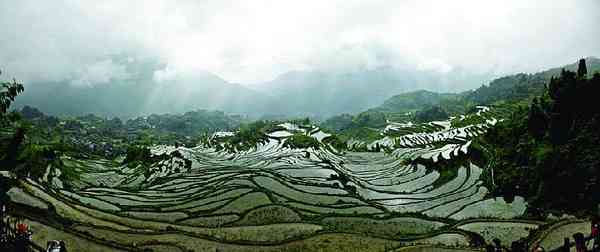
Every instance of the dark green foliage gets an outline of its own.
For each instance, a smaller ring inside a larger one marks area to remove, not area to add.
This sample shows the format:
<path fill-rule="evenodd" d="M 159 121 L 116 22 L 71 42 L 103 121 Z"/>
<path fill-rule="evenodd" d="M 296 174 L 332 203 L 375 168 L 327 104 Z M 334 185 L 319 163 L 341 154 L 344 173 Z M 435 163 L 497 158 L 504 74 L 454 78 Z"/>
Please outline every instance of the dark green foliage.
<path fill-rule="evenodd" d="M 267 134 L 271 128 L 276 127 L 267 121 L 258 121 L 254 123 L 245 124 L 241 125 L 238 132 L 231 138 L 229 142 L 233 145 L 247 146 L 250 147 L 248 144 L 251 144 L 251 147 L 254 147 L 257 143 L 261 143 L 267 140 L 266 132 Z"/>
<path fill-rule="evenodd" d="M 543 138 L 547 128 L 547 118 L 540 105 L 537 98 L 534 98 L 532 103 L 529 109 L 529 113 L 528 128 L 529 132 L 536 140 L 540 140 Z"/>
<path fill-rule="evenodd" d="M 345 141 L 351 139 L 356 139 L 365 141 L 369 142 L 377 140 L 381 138 L 382 137 L 379 132 L 379 131 L 369 128 L 363 127 L 359 127 L 357 128 L 353 128 L 345 130 L 339 133 L 340 138 Z"/>
<path fill-rule="evenodd" d="M 295 134 L 288 138 L 284 144 L 284 146 L 292 148 L 308 148 L 312 147 L 313 149 L 317 149 L 320 147 L 320 143 L 313 137 L 302 134 Z"/>
<path fill-rule="evenodd" d="M 3 164 L 2 165 L 9 168 L 13 168 L 16 166 L 17 162 L 18 155 L 21 150 L 21 146 L 25 139 L 25 131 L 26 131 L 24 127 L 17 127 L 13 135 L 5 149 L 5 153 L 2 157 Z"/>
<path fill-rule="evenodd" d="M 457 114 L 464 113 L 465 109 L 466 108 L 473 105 L 471 102 L 464 99 L 465 93 L 459 94 L 439 93 L 423 90 L 418 90 L 420 91 L 409 92 L 394 96 L 386 100 L 381 106 L 369 110 L 367 111 L 382 112 L 388 120 L 396 122 L 404 122 L 414 120 L 414 116 L 417 112 L 429 109 L 436 106 L 443 107 L 446 112 L 450 114 Z"/>
<path fill-rule="evenodd" d="M 586 64 L 585 59 L 580 59 L 578 66 L 577 75 L 580 78 L 585 78 L 587 74 L 587 68 Z"/>
<path fill-rule="evenodd" d="M 24 147 L 24 150 L 20 153 L 18 158 L 19 162 L 19 165 L 17 165 L 15 172 L 19 177 L 28 177 L 37 178 L 42 177 L 45 171 L 47 166 L 52 162 L 57 161 L 57 157 L 54 146 L 48 145 L 29 144 Z"/>
<path fill-rule="evenodd" d="M 18 157 L 21 150 L 22 144 L 25 138 L 26 127 L 23 125 L 18 125 L 12 137 L 1 154 L 0 157 L 0 167 L 11 170 L 18 168 L 25 171 L 21 173 L 27 173 L 27 170 L 32 167 L 22 165 L 18 167 L 19 163 Z M 13 82 L 0 82 L 0 127 L 5 127 L 14 122 L 20 119 L 20 117 L 14 113 L 9 113 L 7 116 L 7 112 L 11 104 L 17 96 L 25 90 L 22 84 L 13 79 Z"/>
<path fill-rule="evenodd" d="M 342 187 L 343 188 L 348 191 L 349 194 L 355 194 L 357 193 L 357 189 L 355 186 L 347 184 L 350 182 L 346 175 L 343 173 L 339 173 L 337 174 L 331 174 L 329 178 L 327 178 L 327 181 L 339 181 Z"/>
<path fill-rule="evenodd" d="M 83 128 L 83 124 L 80 121 L 76 120 L 66 120 L 65 123 L 64 128 L 68 130 L 79 130 Z"/>
<path fill-rule="evenodd" d="M 374 110 L 384 112 L 390 112 L 401 113 L 412 112 L 420 110 L 430 107 L 439 105 L 456 99 L 460 96 L 456 94 L 442 94 L 424 90 L 418 90 L 420 91 L 409 92 L 394 96 L 386 100 L 384 104 L 374 109 Z"/>
<path fill-rule="evenodd" d="M 369 110 L 358 114 L 359 115 L 353 116 L 348 114 L 344 114 L 332 117 L 327 120 L 320 125 L 323 127 L 338 132 L 353 128 L 366 127 L 376 128 L 381 127 L 386 125 L 386 117 L 385 113 L 373 110 Z"/>
<path fill-rule="evenodd" d="M 347 145 L 345 141 L 341 140 L 336 134 L 332 134 L 334 135 L 327 137 L 321 141 L 325 144 L 328 144 L 332 146 L 334 148 L 339 151 L 348 149 L 347 148 Z"/>
<path fill-rule="evenodd" d="M 133 168 L 139 165 L 143 168 L 143 170 L 145 177 L 149 177 L 152 173 L 151 166 L 154 164 L 164 160 L 168 160 L 172 163 L 178 164 L 179 166 L 189 170 L 191 168 L 192 162 L 191 160 L 185 158 L 180 152 L 176 150 L 169 153 L 164 153 L 160 155 L 153 155 L 150 150 L 147 146 L 140 146 L 132 145 L 128 147 L 125 159 L 123 160 L 123 164 L 126 164 L 128 167 Z M 181 172 L 181 169 L 176 169 L 175 172 Z"/>
<path fill-rule="evenodd" d="M 218 130 L 226 130 L 235 128 L 240 125 L 240 121 L 238 117 L 226 115 L 223 111 L 217 111 L 197 110 L 180 114 L 165 114 L 161 115 L 153 114 L 145 118 L 141 117 L 129 120 L 126 123 L 126 127 L 130 128 L 135 126 L 135 125 L 152 127 L 153 131 L 157 131 L 162 133 L 166 132 L 170 132 L 182 135 L 196 135 L 205 132 L 210 132 Z"/>
<path fill-rule="evenodd" d="M 588 58 L 582 61 L 559 68 L 555 68 L 534 74 L 519 74 L 503 77 L 492 81 L 489 85 L 485 85 L 477 89 L 470 93 L 464 93 L 466 100 L 476 104 L 492 104 L 499 101 L 516 101 L 530 98 L 541 95 L 545 92 L 546 83 L 551 82 L 549 89 L 552 97 L 552 83 L 551 78 L 560 75 L 564 70 L 573 71 L 577 71 L 580 66 L 585 67 L 586 71 L 600 71 L 600 59 L 594 58 Z"/>
<path fill-rule="evenodd" d="M 381 112 L 371 111 L 367 111 L 359 114 L 354 118 L 353 119 L 353 123 L 355 126 L 362 127 L 368 127 L 377 128 L 382 127 L 386 125 L 386 118 L 385 114 Z"/>
<path fill-rule="evenodd" d="M 117 117 L 105 118 L 92 114 L 75 117 L 59 118 L 47 115 L 33 107 L 25 106 L 17 113 L 8 114 L 17 116 L 22 115 L 27 122 L 32 124 L 32 131 L 28 133 L 28 137 L 34 136 L 38 142 L 47 142 L 51 141 L 60 142 L 63 150 L 67 151 L 70 155 L 96 155 L 111 159 L 126 153 L 128 145 L 143 145 L 147 146 L 155 144 L 180 145 L 188 147 L 195 146 L 212 131 L 221 130 L 226 130 L 239 125 L 240 118 L 230 116 L 218 111 L 206 111 L 202 110 L 176 115 L 154 115 L 127 120 L 126 123 Z"/>
<path fill-rule="evenodd" d="M 13 79 L 12 82 L 0 82 L 0 123 L 6 123 L 7 117 L 6 119 L 6 114 L 11 104 L 17 96 L 25 90 L 22 84 Z M 0 73 L 1 75 L 1 70 Z"/>
<path fill-rule="evenodd" d="M 59 120 L 58 118 L 53 116 L 49 116 L 45 114 L 35 107 L 25 106 L 18 112 L 14 111 L 22 117 L 20 118 L 27 120 L 36 125 L 46 127 L 55 127 L 59 124 Z"/>
<path fill-rule="evenodd" d="M 124 125 L 121 119 L 117 117 L 115 117 L 111 119 L 105 121 L 105 128 L 108 130 L 118 130 L 122 128 L 123 128 Z"/>
<path fill-rule="evenodd" d="M 11 122 L 16 122 L 21 120 L 22 118 L 21 114 L 16 111 L 12 111 L 8 113 L 7 112 L 6 119 Z"/>
<path fill-rule="evenodd" d="M 551 97 L 558 87 L 548 84 L 552 77 L 560 75 L 563 69 L 575 71 L 581 66 L 580 76 L 585 72 L 593 72 L 600 71 L 600 59 L 594 58 L 587 58 L 586 60 L 559 68 L 552 69 L 533 74 L 519 74 L 502 77 L 492 81 L 487 85 L 483 85 L 477 89 L 456 94 L 450 94 L 438 93 L 422 90 L 400 94 L 388 99 L 381 105 L 366 112 L 382 112 L 386 119 L 395 122 L 403 122 L 415 120 L 415 114 L 425 111 L 437 106 L 442 108 L 448 115 L 453 116 L 466 113 L 469 109 L 479 105 L 494 106 L 494 105 L 518 103 L 545 94 L 549 89 Z M 356 116 L 344 114 L 329 118 L 320 126 L 340 132 L 351 128 L 364 127 L 374 127 L 369 125 L 356 125 Z M 548 99 L 541 99 L 540 105 L 546 112 L 549 105 Z M 550 117 L 549 112 L 546 117 Z"/>
<path fill-rule="evenodd" d="M 549 101 L 545 101 L 545 96 L 532 102 L 528 112 L 522 109 L 515 110 L 510 118 L 499 124 L 482 137 L 484 144 L 493 155 L 492 162 L 495 174 L 496 193 L 509 196 L 517 194 L 529 197 L 530 201 L 534 206 L 539 207 L 577 211 L 593 211 L 600 198 L 600 173 L 599 168 L 600 144 L 600 113 L 594 91 L 600 86 L 600 76 L 589 79 L 577 77 L 575 72 L 563 70 L 558 78 L 551 78 L 548 90 Z M 549 123 L 545 123 L 547 118 L 545 114 L 549 114 Z"/>
<path fill-rule="evenodd" d="M 492 155 L 492 161 L 495 174 L 494 178 L 495 182 L 498 187 L 496 192 L 502 195 L 509 196 L 517 195 L 530 196 L 535 194 L 536 188 L 535 184 L 539 179 L 536 172 L 533 168 L 538 161 L 536 156 L 530 154 L 535 147 L 535 142 L 532 137 L 528 134 L 527 119 L 527 112 L 521 109 L 515 111 L 509 118 L 488 131 L 483 137 L 484 146 L 489 146 L 488 148 Z"/>
<path fill-rule="evenodd" d="M 551 113 L 550 120 L 550 129 L 549 133 L 551 142 L 558 145 L 566 143 L 568 141 L 570 129 L 572 127 L 573 121 L 571 114 L 567 113 Z"/>
<path fill-rule="evenodd" d="M 540 74 L 535 74 L 531 75 L 527 74 L 516 74 L 518 75 L 507 76 L 493 80 L 489 85 L 485 85 L 465 95 L 465 99 L 475 104 L 491 104 L 500 101 L 522 100 L 541 93 L 547 80 Z"/>
<path fill-rule="evenodd" d="M 335 116 L 334 116 L 328 119 L 320 125 L 325 128 L 330 129 L 336 132 L 342 131 L 354 127 L 353 116 L 349 114 L 343 114 Z"/>
<path fill-rule="evenodd" d="M 145 146 L 137 146 L 133 145 L 128 147 L 126 152 L 126 156 L 124 160 L 123 159 L 123 164 L 127 164 L 130 166 L 134 166 L 139 163 L 144 164 L 148 164 L 152 162 L 152 156 L 151 152 L 149 148 Z"/>
<path fill-rule="evenodd" d="M 448 119 L 449 115 L 446 111 L 439 106 L 433 106 L 429 108 L 424 110 L 418 111 L 415 115 L 415 121 L 420 122 L 428 122 L 433 121 L 444 120 Z"/>
<path fill-rule="evenodd" d="M 45 116 L 43 112 L 42 112 L 38 109 L 34 107 L 31 107 L 26 105 L 21 109 L 20 113 L 23 117 L 24 118 L 30 120 L 38 118 L 41 118 Z"/>
<path fill-rule="evenodd" d="M 361 113 L 355 116 L 344 114 L 330 118 L 320 125 L 326 130 L 331 130 L 335 133 L 340 136 L 340 140 L 345 141 L 351 138 L 366 141 L 371 141 L 376 140 L 382 136 L 379 133 L 376 129 L 384 127 L 387 123 L 387 119 L 385 113 L 373 110 L 369 110 Z"/>
<path fill-rule="evenodd" d="M 279 122 L 262 120 L 251 123 L 242 124 L 237 132 L 233 136 L 227 137 L 220 139 L 216 139 L 217 142 L 213 142 L 219 149 L 222 143 L 225 148 L 231 151 L 242 150 L 247 150 L 254 147 L 259 143 L 265 143 L 268 139 L 266 134 L 274 131 L 284 129 L 278 126 Z"/>
<path fill-rule="evenodd" d="M 290 123 L 295 124 L 301 126 L 307 126 L 311 124 L 311 122 L 310 118 L 306 117 L 304 118 L 298 119 L 294 119 L 289 121 Z"/>

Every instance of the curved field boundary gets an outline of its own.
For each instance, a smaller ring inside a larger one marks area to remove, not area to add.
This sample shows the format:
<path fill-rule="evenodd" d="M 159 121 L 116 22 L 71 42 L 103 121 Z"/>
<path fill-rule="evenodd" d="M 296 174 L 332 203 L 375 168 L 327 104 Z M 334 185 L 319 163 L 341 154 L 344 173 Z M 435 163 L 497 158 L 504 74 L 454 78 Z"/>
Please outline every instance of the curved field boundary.
<path fill-rule="evenodd" d="M 562 220 L 551 224 L 547 227 L 542 229 L 531 238 L 532 244 L 541 243 L 550 235 L 554 232 L 563 227 L 567 225 L 576 224 L 583 224 L 581 225 L 587 224 L 585 230 L 584 235 L 587 235 L 590 230 L 590 221 L 582 219 L 565 219 L 567 220 Z M 557 248 L 561 246 L 563 242 L 563 237 L 559 237 L 560 240 L 554 243 L 559 244 Z M 572 240 L 572 235 L 575 233 L 571 233 L 566 236 Z M 544 248 L 549 251 L 556 248 L 548 248 Z"/>

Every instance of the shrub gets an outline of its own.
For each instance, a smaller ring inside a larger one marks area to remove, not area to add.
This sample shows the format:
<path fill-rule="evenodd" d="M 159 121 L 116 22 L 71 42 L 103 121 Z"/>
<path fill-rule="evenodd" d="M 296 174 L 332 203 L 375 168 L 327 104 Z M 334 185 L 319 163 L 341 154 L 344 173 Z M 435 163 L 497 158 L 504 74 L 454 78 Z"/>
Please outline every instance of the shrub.
<path fill-rule="evenodd" d="M 301 134 L 294 134 L 294 135 L 288 138 L 284 145 L 284 146 L 292 148 L 307 148 L 311 147 L 316 149 L 319 148 L 320 144 L 316 139 L 310 136 L 305 135 Z"/>

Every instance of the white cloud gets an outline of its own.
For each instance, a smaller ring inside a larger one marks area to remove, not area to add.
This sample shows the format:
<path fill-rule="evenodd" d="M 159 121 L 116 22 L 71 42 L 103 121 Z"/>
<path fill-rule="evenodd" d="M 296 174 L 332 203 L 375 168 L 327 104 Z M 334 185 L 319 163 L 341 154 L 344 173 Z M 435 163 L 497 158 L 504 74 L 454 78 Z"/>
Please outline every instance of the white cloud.
<path fill-rule="evenodd" d="M 115 64 L 112 60 L 104 60 L 85 66 L 75 77 L 71 82 L 72 85 L 77 86 L 91 86 L 101 84 L 107 84 L 112 81 L 122 80 L 128 78 L 129 74 L 123 65 Z"/>
<path fill-rule="evenodd" d="M 169 67 L 165 67 L 164 69 L 156 70 L 153 74 L 153 79 L 154 81 L 159 83 L 168 81 L 175 80 L 178 76 L 177 71 Z"/>
<path fill-rule="evenodd" d="M 99 61 L 117 53 L 151 55 L 162 59 L 172 72 L 184 73 L 188 72 L 209 71 L 233 82 L 250 83 L 268 80 L 288 71 L 310 69 L 344 71 L 385 66 L 414 68 L 447 72 L 460 68 L 476 73 L 509 73 L 521 71 L 533 71 L 574 61 L 579 57 L 597 54 L 600 50 L 600 31 L 597 26 L 600 21 L 600 2 L 593 0 L 563 1 L 549 2 L 538 0 L 481 1 L 473 0 L 445 1 L 420 0 L 392 1 L 360 1 L 354 0 L 320 1 L 196 1 L 136 0 L 82 1 L 70 0 L 46 2 L 24 0 L 20 1 L 0 1 L 0 64 L 10 73 L 21 78 L 59 80 L 87 69 Z M 154 76 L 159 79 L 166 78 L 169 73 L 158 71 Z M 88 77 L 102 82 L 106 79 L 93 77 Z"/>
<path fill-rule="evenodd" d="M 453 70 L 453 67 L 440 59 L 432 59 L 428 61 L 424 61 L 419 64 L 417 68 L 420 70 L 429 71 L 435 71 L 441 73 L 447 73 Z"/>

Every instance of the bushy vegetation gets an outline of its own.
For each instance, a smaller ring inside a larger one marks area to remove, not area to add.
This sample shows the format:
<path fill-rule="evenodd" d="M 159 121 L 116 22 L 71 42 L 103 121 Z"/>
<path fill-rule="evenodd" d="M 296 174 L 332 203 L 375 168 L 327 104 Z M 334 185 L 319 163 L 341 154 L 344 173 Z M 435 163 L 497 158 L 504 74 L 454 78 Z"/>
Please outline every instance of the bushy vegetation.
<path fill-rule="evenodd" d="M 449 115 L 444 109 L 439 106 L 432 106 L 430 108 L 416 112 L 415 117 L 415 121 L 420 122 L 426 122 L 444 120 L 448 119 Z"/>
<path fill-rule="evenodd" d="M 124 121 L 119 118 L 105 118 L 92 114 L 74 117 L 60 117 L 48 116 L 35 107 L 24 106 L 21 110 L 8 113 L 6 118 L 14 118 L 12 121 L 19 121 L 19 124 L 28 125 L 32 129 L 27 132 L 28 139 L 34 143 L 51 144 L 72 155 L 79 156 L 93 155 L 111 159 L 127 154 L 127 150 L 130 146 L 149 146 L 157 144 L 178 145 L 190 147 L 195 146 L 211 132 L 221 130 L 228 130 L 238 126 L 241 119 L 238 117 L 226 115 L 222 112 L 200 110 L 178 115 L 153 115 L 146 117 L 140 117 Z M 19 125 L 14 123 L 13 128 Z"/>
<path fill-rule="evenodd" d="M 284 129 L 278 126 L 279 122 L 273 121 L 260 120 L 255 122 L 242 124 L 237 132 L 233 136 L 229 136 L 221 139 L 216 139 L 215 145 L 218 149 L 223 147 L 231 151 L 240 150 L 247 150 L 256 146 L 257 144 L 266 142 L 268 138 L 266 134 L 278 130 Z"/>
<path fill-rule="evenodd" d="M 126 124 L 129 128 L 134 125 L 145 126 L 149 126 L 156 131 L 165 132 L 170 132 L 182 135 L 195 135 L 201 132 L 211 132 L 219 130 L 224 130 L 233 129 L 239 126 L 241 122 L 241 118 L 237 116 L 230 116 L 221 111 L 196 110 L 184 113 L 185 114 L 165 114 L 161 115 L 153 114 L 147 117 L 139 117 L 135 119 L 128 120 Z"/>
<path fill-rule="evenodd" d="M 339 137 L 335 134 L 332 135 L 322 140 L 324 144 L 326 144 L 330 145 L 334 148 L 339 151 L 345 150 L 347 149 L 347 145 L 345 141 L 344 141 Z"/>
<path fill-rule="evenodd" d="M 25 90 L 22 84 L 13 79 L 12 82 L 0 82 L 0 123 L 6 124 L 8 120 L 7 116 L 7 112 L 11 104 L 17 96 Z M 1 70 L 0 73 L 1 75 Z"/>
<path fill-rule="evenodd" d="M 146 146 L 142 146 L 132 145 L 127 148 L 126 156 L 124 160 L 123 159 L 123 163 L 129 165 L 127 166 L 133 167 L 138 164 L 140 164 L 149 165 L 152 161 L 152 155 L 150 149 Z"/>
<path fill-rule="evenodd" d="M 348 129 L 339 133 L 340 138 L 343 140 L 356 139 L 365 141 L 370 142 L 380 139 L 382 137 L 379 132 L 379 131 L 374 129 L 362 127 L 358 127 L 360 128 L 354 128 Z"/>
<path fill-rule="evenodd" d="M 311 148 L 315 149 L 319 148 L 320 144 L 314 137 L 309 136 L 302 134 L 295 134 L 285 140 L 284 146 L 292 148 Z"/>
<path fill-rule="evenodd" d="M 451 116 L 467 113 L 478 105 L 483 105 L 487 106 L 510 103 L 518 103 L 543 94 L 545 86 L 552 77 L 560 74 L 561 68 L 555 68 L 533 74 L 517 74 L 503 77 L 493 80 L 488 85 L 483 85 L 477 89 L 454 94 L 433 92 L 424 90 L 414 91 L 396 95 L 388 99 L 381 105 L 362 113 L 382 113 L 386 120 L 397 122 L 416 121 L 423 122 L 430 118 L 423 118 L 424 115 L 431 115 L 438 108 L 442 108 L 443 112 Z M 359 127 L 375 127 L 371 125 L 360 125 L 355 121 L 360 115 L 341 114 L 343 115 L 334 116 L 325 121 L 321 126 L 338 132 L 342 132 L 347 129 Z M 600 71 L 600 59 L 594 58 L 588 58 L 586 63 L 589 73 Z M 577 70 L 578 64 L 571 64 L 564 67 L 564 69 L 573 71 Z"/>
<path fill-rule="evenodd" d="M 359 113 L 353 120 L 354 124 L 358 127 L 364 127 L 377 128 L 384 127 L 386 124 L 386 118 L 385 114 L 381 112 L 371 111 L 367 111 L 365 112 Z"/>
<path fill-rule="evenodd" d="M 457 94 L 436 93 L 434 92 L 423 90 L 418 90 L 420 91 L 409 92 L 393 96 L 385 101 L 382 105 L 373 110 L 384 112 L 393 112 L 398 113 L 415 112 L 424 108 L 429 107 L 440 105 L 441 103 L 459 98 Z"/>
<path fill-rule="evenodd" d="M 320 125 L 323 127 L 337 132 L 341 131 L 355 127 L 353 120 L 353 116 L 349 114 L 341 114 L 327 119 L 327 120 Z"/>
<path fill-rule="evenodd" d="M 528 108 L 520 107 L 513 112 L 511 116 L 484 135 L 482 139 L 489 147 L 495 175 L 496 192 L 505 195 L 521 195 L 528 196 L 533 204 L 539 207 L 580 211 L 595 209 L 597 203 L 600 199 L 600 179 L 598 170 L 600 153 L 600 131 L 600 105 L 594 96 L 600 92 L 600 74 L 596 73 L 589 79 L 583 59 L 577 73 L 563 69 L 558 78 L 552 78 L 541 96 L 534 98 Z"/>
<path fill-rule="evenodd" d="M 57 159 L 56 152 L 54 146 L 50 145 L 30 144 L 24 145 L 24 147 L 18 158 L 19 165 L 16 166 L 15 173 L 20 177 L 27 177 L 38 178 L 42 177 L 46 167 L 51 163 L 54 163 Z"/>
<path fill-rule="evenodd" d="M 563 69 L 575 72 L 578 68 L 578 64 L 571 64 L 561 68 L 557 68 L 533 74 L 524 74 L 524 73 L 502 77 L 494 80 L 487 85 L 484 85 L 474 91 L 464 94 L 466 100 L 476 104 L 492 104 L 501 101 L 519 101 L 525 99 L 530 99 L 543 93 L 546 85 L 552 77 L 560 74 Z M 600 71 L 600 60 L 596 58 L 587 58 L 587 68 L 591 74 L 596 71 Z"/>
<path fill-rule="evenodd" d="M 322 127 L 338 132 L 342 132 L 346 130 L 349 130 L 363 127 L 368 128 L 379 128 L 385 126 L 387 121 L 386 116 L 383 112 L 370 110 L 357 114 L 359 115 L 353 116 L 348 114 L 344 114 L 332 117 L 327 120 L 321 124 Z"/>
<path fill-rule="evenodd" d="M 379 133 L 378 129 L 385 127 L 387 123 L 387 118 L 385 113 L 373 110 L 369 110 L 354 116 L 348 114 L 344 114 L 332 117 L 328 119 L 320 125 L 322 127 L 327 131 L 339 136 L 338 140 L 345 142 L 350 139 L 355 139 L 365 141 L 373 141 L 378 139 L 381 137 Z M 345 148 L 345 144 L 339 143 L 336 148 Z M 329 140 L 333 141 L 334 139 Z"/>

